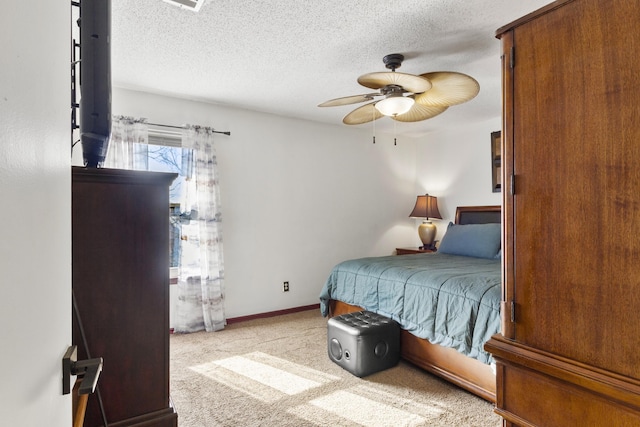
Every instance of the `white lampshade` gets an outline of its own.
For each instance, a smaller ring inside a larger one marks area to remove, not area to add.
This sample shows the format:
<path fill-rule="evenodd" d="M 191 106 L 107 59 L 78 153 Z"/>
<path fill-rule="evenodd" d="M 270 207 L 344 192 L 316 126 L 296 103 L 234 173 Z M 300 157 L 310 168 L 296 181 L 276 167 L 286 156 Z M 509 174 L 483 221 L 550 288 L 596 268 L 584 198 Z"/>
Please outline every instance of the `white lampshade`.
<path fill-rule="evenodd" d="M 375 104 L 375 108 L 381 113 L 387 116 L 394 116 L 403 114 L 409 111 L 415 102 L 413 98 L 406 97 L 399 93 L 388 95 L 385 99 L 380 101 Z"/>

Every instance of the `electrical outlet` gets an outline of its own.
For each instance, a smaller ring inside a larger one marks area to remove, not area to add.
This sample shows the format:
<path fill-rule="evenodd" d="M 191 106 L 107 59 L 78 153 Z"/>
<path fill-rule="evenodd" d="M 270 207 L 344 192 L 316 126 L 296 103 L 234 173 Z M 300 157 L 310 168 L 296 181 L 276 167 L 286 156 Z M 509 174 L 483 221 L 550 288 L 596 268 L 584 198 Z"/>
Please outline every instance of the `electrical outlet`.
<path fill-rule="evenodd" d="M 283 282 L 283 292 L 287 292 L 291 289 L 289 287 L 289 283 L 288 281 L 284 281 L 286 282 Z"/>

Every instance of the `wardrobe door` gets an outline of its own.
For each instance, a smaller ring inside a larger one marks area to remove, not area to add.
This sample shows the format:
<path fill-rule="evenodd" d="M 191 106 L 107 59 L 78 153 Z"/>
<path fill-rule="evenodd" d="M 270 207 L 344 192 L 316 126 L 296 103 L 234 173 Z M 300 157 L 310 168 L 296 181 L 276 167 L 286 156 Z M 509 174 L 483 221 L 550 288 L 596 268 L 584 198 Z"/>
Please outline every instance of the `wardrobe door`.
<path fill-rule="evenodd" d="M 519 343 L 626 376 L 639 379 L 640 354 L 637 339 L 640 328 L 640 183 L 640 111 L 637 105 L 640 97 L 638 20 L 640 16 L 640 4 L 625 0 L 567 1 L 563 6 L 520 25 L 512 31 L 515 60 L 513 71 L 513 151 L 511 159 L 515 185 L 514 193 L 505 209 L 512 210 L 512 232 L 507 238 L 513 241 L 513 256 L 508 264 L 506 277 L 514 280 L 512 287 L 515 301 L 514 336 Z"/>
<path fill-rule="evenodd" d="M 640 19 L 640 3 L 621 0 L 559 0 L 497 31 L 503 47 L 504 278 L 502 334 L 494 336 L 485 346 L 496 359 L 497 381 L 496 411 L 504 418 L 506 426 L 613 425 L 640 425 L 640 308 L 640 155 L 640 94 L 639 59 L 640 39 L 636 24 Z"/>

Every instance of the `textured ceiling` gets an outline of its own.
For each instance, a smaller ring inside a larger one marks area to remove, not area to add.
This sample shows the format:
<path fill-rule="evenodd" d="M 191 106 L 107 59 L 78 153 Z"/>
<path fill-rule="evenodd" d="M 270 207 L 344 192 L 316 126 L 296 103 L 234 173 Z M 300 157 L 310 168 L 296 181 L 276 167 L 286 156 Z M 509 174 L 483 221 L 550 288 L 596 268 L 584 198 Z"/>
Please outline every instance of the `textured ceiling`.
<path fill-rule="evenodd" d="M 374 71 L 386 71 L 381 58 L 390 53 L 403 53 L 406 59 L 398 71 L 414 74 L 436 71 L 458 71 L 474 77 L 480 84 L 480 95 L 467 103 L 452 107 L 437 117 L 419 123 L 397 123 L 396 133 L 407 135 L 418 135 L 473 121 L 480 121 L 500 115 L 500 42 L 494 37 L 496 29 L 550 2 L 546 0 L 318 0 L 208 0 L 197 14 L 158 0 L 112 0 L 112 77 L 114 86 L 175 96 L 343 126 L 342 117 L 361 104 L 319 109 L 318 104 L 329 99 L 371 92 L 356 82 L 357 76 Z M 376 130 L 393 131 L 395 122 L 387 117 L 376 121 Z M 371 128 L 371 123 L 357 126 Z"/>

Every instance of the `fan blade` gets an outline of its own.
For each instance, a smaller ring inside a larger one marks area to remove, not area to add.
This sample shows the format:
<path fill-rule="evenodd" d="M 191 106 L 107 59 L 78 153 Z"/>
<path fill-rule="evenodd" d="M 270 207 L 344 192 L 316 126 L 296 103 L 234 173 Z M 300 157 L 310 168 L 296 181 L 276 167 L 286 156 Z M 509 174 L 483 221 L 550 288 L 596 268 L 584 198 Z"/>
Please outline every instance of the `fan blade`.
<path fill-rule="evenodd" d="M 454 72 L 433 72 L 420 75 L 432 82 L 431 90 L 415 96 L 416 103 L 428 106 L 448 106 L 460 104 L 468 101 L 475 97 L 479 92 L 480 88 L 477 81 L 471 77 L 465 74 Z"/>
<path fill-rule="evenodd" d="M 421 93 L 429 90 L 432 85 L 429 80 L 419 76 L 396 72 L 375 72 L 360 76 L 357 81 L 360 84 L 366 87 L 374 89 L 379 89 L 389 85 L 395 85 L 400 86 L 406 91 L 414 93 Z"/>
<path fill-rule="evenodd" d="M 343 118 L 343 123 L 349 125 L 354 125 L 361 124 L 373 121 L 384 116 L 375 108 L 375 102 L 373 102 L 359 107 L 352 111 Z"/>
<path fill-rule="evenodd" d="M 325 107 L 340 106 L 358 103 L 373 100 L 373 96 L 380 96 L 380 93 L 374 93 L 370 94 L 366 94 L 350 96 L 333 99 L 322 103 L 317 106 L 319 107 Z"/>
<path fill-rule="evenodd" d="M 401 115 L 393 116 L 389 116 L 394 120 L 402 122 L 415 122 L 424 120 L 429 119 L 447 110 L 448 106 L 428 106 L 420 104 L 416 102 L 411 108 L 408 112 Z"/>

